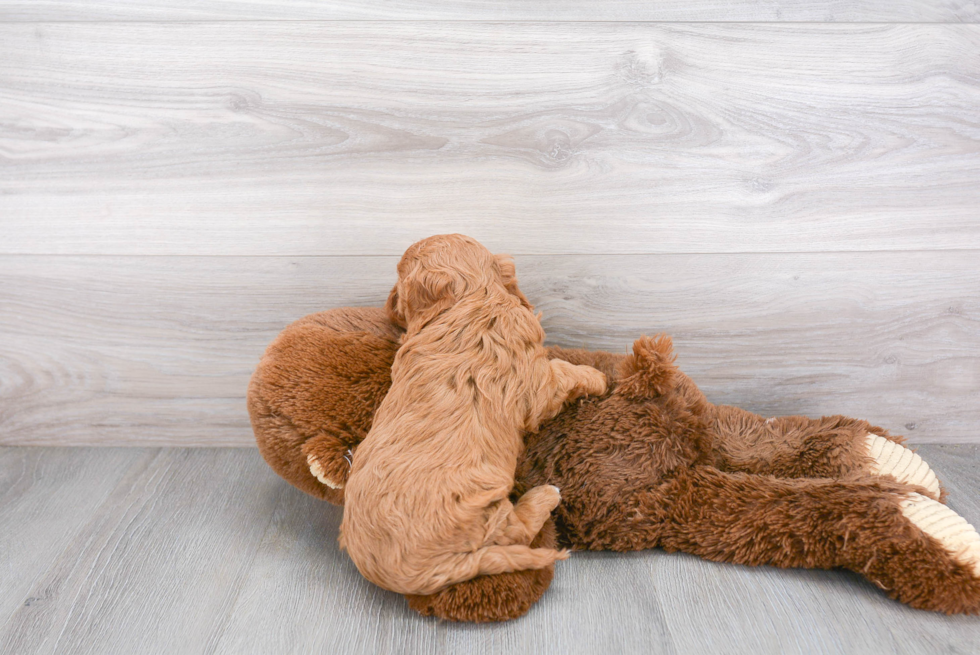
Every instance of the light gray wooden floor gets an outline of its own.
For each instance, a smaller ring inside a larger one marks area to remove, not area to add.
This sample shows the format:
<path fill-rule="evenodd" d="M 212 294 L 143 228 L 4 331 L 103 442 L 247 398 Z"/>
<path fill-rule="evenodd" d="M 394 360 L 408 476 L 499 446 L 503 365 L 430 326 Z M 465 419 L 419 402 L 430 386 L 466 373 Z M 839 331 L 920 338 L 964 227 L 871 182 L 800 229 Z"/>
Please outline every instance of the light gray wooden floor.
<path fill-rule="evenodd" d="M 342 510 L 303 495 L 272 474 L 255 449 L 119 449 L 6 447 L 0 451 L 0 653 L 23 655 L 38 653 L 485 653 L 774 653 L 976 653 L 980 648 L 980 618 L 950 617 L 913 610 L 886 598 L 877 588 L 850 572 L 783 570 L 717 564 L 682 555 L 651 551 L 631 554 L 579 553 L 558 566 L 552 588 L 527 616 L 511 623 L 483 626 L 447 624 L 414 615 L 398 595 L 379 590 L 363 580 L 335 543 Z M 951 506 L 976 525 L 980 523 L 980 447 L 929 445 L 919 449 L 948 486 Z"/>

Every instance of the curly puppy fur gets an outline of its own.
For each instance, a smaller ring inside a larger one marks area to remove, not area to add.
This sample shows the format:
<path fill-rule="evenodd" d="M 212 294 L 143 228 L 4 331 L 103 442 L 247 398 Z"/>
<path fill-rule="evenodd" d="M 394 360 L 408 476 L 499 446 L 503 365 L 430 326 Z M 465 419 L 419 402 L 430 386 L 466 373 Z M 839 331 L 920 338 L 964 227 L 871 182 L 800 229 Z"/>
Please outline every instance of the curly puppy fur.
<path fill-rule="evenodd" d="M 339 540 L 365 578 L 384 588 L 408 594 L 428 594 L 479 575 L 547 567 L 568 554 L 564 551 L 529 546 L 561 499 L 556 487 L 545 484 L 530 489 L 514 504 L 509 499 L 525 430 L 533 431 L 559 411 L 566 400 L 606 391 L 605 375 L 592 368 L 549 359 L 543 346 L 544 332 L 506 266 L 475 240 L 461 235 L 439 235 L 410 246 L 398 265 L 398 281 L 389 299 L 389 312 L 407 327 L 391 370 L 392 386 L 376 411 L 372 428 L 358 448 L 345 487 L 345 510 Z M 322 466 L 315 473 L 330 475 Z"/>
<path fill-rule="evenodd" d="M 549 347 L 549 356 L 602 370 L 612 382 L 612 393 L 571 404 L 536 433 L 526 435 L 527 446 L 518 466 L 514 494 L 539 484 L 560 485 L 564 497 L 556 513 L 557 538 L 547 525 L 533 545 L 626 551 L 657 547 L 745 565 L 851 569 L 911 607 L 950 613 L 980 613 L 980 576 L 908 519 L 902 508 L 917 488 L 873 472 L 866 435 L 879 435 L 897 444 L 904 441 L 862 420 L 839 416 L 816 419 L 794 416 L 767 419 L 735 407 L 710 404 L 691 380 L 674 366 L 668 339 L 638 339 L 630 356 Z M 343 503 L 343 491 L 321 485 L 308 469 L 304 447 L 313 442 L 334 443 L 328 454 L 357 446 L 390 382 L 387 374 L 397 348 L 398 330 L 381 309 L 343 308 L 309 316 L 287 327 L 267 351 L 250 383 L 249 406 L 256 438 L 268 464 L 290 483 L 319 498 Z M 523 615 L 549 587 L 551 568 L 477 577 L 434 594 L 409 596 L 409 606 L 423 614 L 464 621 L 508 620 Z M 317 428 L 330 425 L 330 435 Z"/>

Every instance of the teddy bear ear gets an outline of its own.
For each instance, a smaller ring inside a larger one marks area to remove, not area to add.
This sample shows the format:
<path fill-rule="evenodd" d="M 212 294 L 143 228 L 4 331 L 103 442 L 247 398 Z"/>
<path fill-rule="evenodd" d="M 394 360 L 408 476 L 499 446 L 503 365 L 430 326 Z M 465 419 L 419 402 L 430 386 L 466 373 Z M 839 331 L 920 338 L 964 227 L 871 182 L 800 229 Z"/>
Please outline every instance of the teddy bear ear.
<path fill-rule="evenodd" d="M 652 338 L 645 336 L 636 340 L 633 345 L 633 354 L 629 355 L 621 362 L 619 370 L 620 381 L 616 389 L 617 393 L 629 398 L 638 399 L 660 396 L 668 393 L 673 389 L 675 374 L 678 370 L 674 362 L 676 357 L 673 352 L 671 339 L 668 335 L 662 334 Z"/>
<path fill-rule="evenodd" d="M 521 302 L 523 306 L 532 311 L 534 308 L 526 297 L 519 288 L 516 276 L 516 268 L 510 255 L 502 254 L 496 254 L 494 258 L 502 277 L 504 285 L 508 292 L 517 297 Z"/>

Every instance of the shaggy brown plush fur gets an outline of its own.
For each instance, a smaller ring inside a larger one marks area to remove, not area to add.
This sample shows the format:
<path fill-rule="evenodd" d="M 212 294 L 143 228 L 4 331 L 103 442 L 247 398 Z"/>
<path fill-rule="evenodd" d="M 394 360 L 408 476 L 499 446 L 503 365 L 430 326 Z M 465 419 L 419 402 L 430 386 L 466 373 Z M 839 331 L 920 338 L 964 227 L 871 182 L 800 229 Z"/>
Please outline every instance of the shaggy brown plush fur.
<path fill-rule="evenodd" d="M 549 354 L 575 364 L 593 365 L 614 380 L 611 393 L 570 405 L 528 439 L 525 454 L 518 468 L 516 493 L 536 485 L 554 484 L 562 488 L 563 500 L 556 512 L 557 544 L 582 549 L 636 550 L 655 547 L 696 554 L 709 559 L 752 565 L 852 569 L 872 581 L 892 597 L 918 608 L 953 613 L 980 613 L 980 578 L 903 515 L 900 503 L 917 489 L 869 472 L 870 459 L 863 441 L 868 433 L 888 436 L 881 429 L 848 417 L 766 419 L 737 408 L 709 404 L 691 380 L 673 366 L 668 339 L 639 339 L 629 356 L 552 348 Z M 343 309 L 314 315 L 287 328 L 266 353 L 249 387 L 249 405 L 257 439 L 269 464 L 288 481 L 318 497 L 342 503 L 342 494 L 325 490 L 306 469 L 302 443 L 323 433 L 317 428 L 343 416 L 348 429 L 335 437 L 352 446 L 370 427 L 370 412 L 384 395 L 387 383 L 372 387 L 397 350 L 397 329 L 385 321 L 383 310 L 358 310 L 354 318 Z M 410 597 L 410 605 L 418 611 L 454 620 L 503 620 L 522 615 L 547 588 L 551 572 L 527 571 L 496 576 L 482 576 L 426 597 Z M 363 334 L 344 334 L 347 340 L 338 346 L 336 324 L 360 323 Z M 320 405 L 324 384 L 335 391 Z M 356 359 L 362 368 L 335 364 Z M 540 545 L 556 546 L 543 532 Z M 307 368 L 291 368 L 300 359 Z"/>
<path fill-rule="evenodd" d="M 390 296 L 388 312 L 407 327 L 391 368 L 391 387 L 374 414 L 372 427 L 356 450 L 347 455 L 353 463 L 345 486 L 345 514 L 340 530 L 340 542 L 362 574 L 377 585 L 400 593 L 429 594 L 480 575 L 543 568 L 568 557 L 567 551 L 529 546 L 560 501 L 559 489 L 547 483 L 527 490 L 515 503 L 509 500 L 525 430 L 536 430 L 542 421 L 554 417 L 568 399 L 606 392 L 605 376 L 593 368 L 548 358 L 543 346 L 544 332 L 512 276 L 506 275 L 501 260 L 472 238 L 454 234 L 429 237 L 411 246 L 398 264 L 398 281 Z M 340 487 L 333 474 L 345 454 L 336 449 L 306 450 L 312 470 L 329 486 Z"/>
<path fill-rule="evenodd" d="M 349 308 L 310 315 L 293 323 L 271 343 L 251 380 L 248 392 L 248 406 L 261 454 L 274 470 L 306 493 L 335 504 L 343 504 L 343 489 L 333 489 L 323 484 L 309 471 L 308 456 L 312 454 L 342 481 L 346 481 L 349 466 L 343 455 L 361 441 L 370 429 L 374 412 L 385 396 L 390 385 L 390 372 L 401 331 L 392 324 L 383 310 Z"/>

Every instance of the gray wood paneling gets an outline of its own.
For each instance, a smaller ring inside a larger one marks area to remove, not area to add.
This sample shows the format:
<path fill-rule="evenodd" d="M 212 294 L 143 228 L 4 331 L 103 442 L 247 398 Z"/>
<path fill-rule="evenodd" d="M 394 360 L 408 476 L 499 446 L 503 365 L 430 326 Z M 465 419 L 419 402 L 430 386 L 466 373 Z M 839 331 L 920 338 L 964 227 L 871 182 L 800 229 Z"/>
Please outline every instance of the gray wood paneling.
<path fill-rule="evenodd" d="M 974 0 L 771 0 L 763 2 L 756 0 L 617 0 L 613 2 L 597 2 L 593 0 L 564 0 L 560 2 L 535 2 L 479 0 L 459 0 L 452 2 L 433 0 L 327 0 L 323 1 L 297 0 L 224 1 L 218 0 L 151 0 L 140 2 L 121 0 L 4 0 L 0 5 L 0 21 L 98 21 L 136 20 L 145 21 L 230 20 L 455 20 L 557 21 L 694 21 L 919 22 L 976 22 L 980 17 L 980 5 Z"/>
<path fill-rule="evenodd" d="M 980 411 L 976 401 L 980 372 L 980 275 L 976 251 L 934 252 L 605 256 L 521 256 L 516 259 L 522 287 L 543 312 L 550 343 L 623 352 L 639 334 L 666 331 L 674 336 L 681 367 L 695 378 L 713 401 L 739 405 L 764 414 L 846 414 L 865 418 L 920 441 L 975 441 Z M 0 444 L 67 444 L 248 445 L 252 439 L 244 404 L 246 383 L 267 343 L 288 323 L 308 313 L 337 306 L 382 304 L 394 279 L 395 257 L 118 257 L 10 256 L 0 259 Z"/>
<path fill-rule="evenodd" d="M 0 552 L 35 565 L 8 569 L 0 579 L 0 635 L 0 652 L 31 654 L 324 652 L 329 653 L 592 653 L 597 652 L 778 654 L 974 652 L 977 617 L 953 617 L 913 610 L 891 600 L 871 584 L 848 572 L 739 567 L 656 550 L 630 554 L 577 553 L 557 566 L 553 586 L 525 618 L 504 624 L 473 626 L 426 620 L 409 611 L 402 598 L 366 583 L 335 543 L 342 510 L 300 494 L 270 472 L 255 449 L 120 450 L 0 448 Z M 924 446 L 919 450 L 953 492 L 949 504 L 973 524 L 980 524 L 980 504 L 972 491 L 980 485 L 980 449 L 964 446 Z M 32 521 L 30 540 L 17 538 L 25 521 Z M 47 540 L 59 547 L 24 553 Z M 44 475 L 27 483 L 40 460 Z M 6 491 L 11 470 L 19 492 Z M 61 531 L 65 524 L 76 532 L 70 540 Z M 95 489 L 100 502 L 88 501 Z"/>
<path fill-rule="evenodd" d="M 196 24 L 0 24 L 0 253 L 268 255 L 395 254 L 418 236 L 458 230 L 517 253 L 768 252 L 980 248 L 980 112 L 980 25 L 926 25 L 551 23 L 223 22 Z"/>

